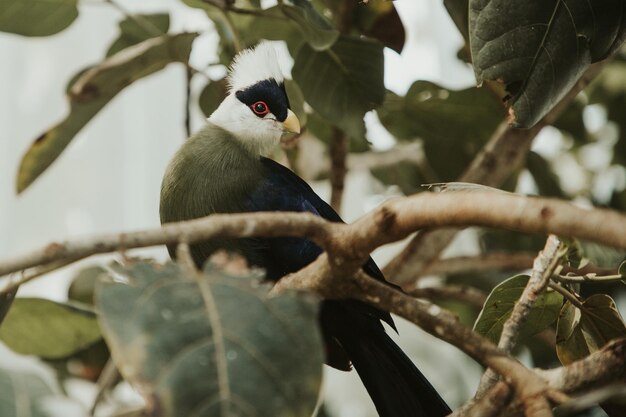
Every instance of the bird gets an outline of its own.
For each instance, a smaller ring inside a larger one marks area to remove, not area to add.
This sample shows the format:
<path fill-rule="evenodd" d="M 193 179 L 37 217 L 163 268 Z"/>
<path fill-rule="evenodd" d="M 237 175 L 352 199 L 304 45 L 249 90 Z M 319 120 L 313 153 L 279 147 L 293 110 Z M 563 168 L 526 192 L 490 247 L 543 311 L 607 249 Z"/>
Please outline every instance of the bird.
<path fill-rule="evenodd" d="M 287 132 L 300 133 L 299 119 L 291 109 L 285 86 L 285 80 L 274 45 L 266 41 L 242 51 L 233 60 L 228 73 L 228 93 L 200 130 L 184 142 L 167 167 L 161 186 L 160 219 L 163 224 L 199 218 L 216 213 L 239 213 L 263 211 L 310 212 L 331 222 L 343 222 L 338 213 L 311 189 L 306 182 L 288 168 L 264 156 L 279 144 L 282 136 Z M 447 404 L 414 364 L 385 331 L 382 322 L 397 330 L 390 314 L 360 301 L 347 299 L 331 299 L 321 301 L 319 321 L 326 349 L 325 363 L 340 370 L 349 371 L 354 367 L 381 417 L 443 417 L 451 412 Z M 309 239 L 295 237 L 243 238 L 199 242 L 190 246 L 191 257 L 198 267 L 202 266 L 212 254 L 219 250 L 232 251 L 244 257 L 249 265 L 262 268 L 267 280 L 276 281 L 288 274 L 299 270 L 314 261 L 323 250 Z M 386 283 L 382 273 L 370 256 L 361 269 L 371 277 Z M 171 244 L 167 249 L 174 259 L 177 248 Z"/>

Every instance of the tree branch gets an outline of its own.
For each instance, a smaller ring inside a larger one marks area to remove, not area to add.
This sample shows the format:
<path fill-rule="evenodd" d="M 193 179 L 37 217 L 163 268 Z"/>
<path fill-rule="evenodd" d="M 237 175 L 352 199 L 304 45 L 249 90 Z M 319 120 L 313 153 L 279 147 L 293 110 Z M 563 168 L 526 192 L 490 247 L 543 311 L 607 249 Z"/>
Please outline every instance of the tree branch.
<path fill-rule="evenodd" d="M 606 61 L 591 65 L 572 89 L 544 118 L 541 122 L 529 129 L 517 129 L 510 127 L 505 121 L 500 125 L 484 148 L 476 157 L 465 173 L 461 177 L 458 181 L 478 183 L 494 187 L 499 186 L 514 172 L 522 166 L 534 138 L 547 125 L 552 124 L 575 98 L 598 74 Z M 442 230 L 425 230 L 416 235 L 403 251 L 385 266 L 382 272 L 400 286 L 416 278 L 415 271 L 425 268 L 438 257 L 456 234 L 459 229 L 446 229 Z"/>
<path fill-rule="evenodd" d="M 333 130 L 333 137 L 329 152 L 330 152 L 331 164 L 330 174 L 331 194 L 330 204 L 337 212 L 341 212 L 341 206 L 344 188 L 345 177 L 347 172 L 346 160 L 348 153 L 348 148 L 349 144 L 347 135 L 340 129 L 335 127 Z"/>

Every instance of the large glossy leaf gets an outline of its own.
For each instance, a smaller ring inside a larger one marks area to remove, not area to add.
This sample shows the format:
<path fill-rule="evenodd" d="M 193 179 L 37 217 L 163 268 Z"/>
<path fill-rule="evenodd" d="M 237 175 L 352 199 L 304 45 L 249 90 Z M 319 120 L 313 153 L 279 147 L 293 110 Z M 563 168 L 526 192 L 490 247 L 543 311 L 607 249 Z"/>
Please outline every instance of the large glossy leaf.
<path fill-rule="evenodd" d="M 9 371 L 5 370 L 0 370 L 0 416 L 5 417 L 50 417 L 53 415 L 46 411 L 42 400 L 53 395 L 53 390 L 40 378 L 34 375 Z"/>
<path fill-rule="evenodd" d="M 388 92 L 383 106 L 376 110 L 384 126 L 399 140 L 413 140 L 420 137 L 424 142 L 424 148 L 429 162 L 441 181 L 453 181 L 459 176 L 475 155 L 487 141 L 497 126 L 504 119 L 504 108 L 487 90 L 474 88 L 457 91 L 449 90 L 427 81 L 416 81 L 410 88 L 405 97 L 398 96 L 392 92 Z"/>
<path fill-rule="evenodd" d="M 108 58 L 101 63 L 85 71 L 72 86 L 69 93 L 70 111 L 65 119 L 38 137 L 30 147 L 22 159 L 17 176 L 17 191 L 21 192 L 52 164 L 74 137 L 116 94 L 135 81 L 162 69 L 171 62 L 187 62 L 192 42 L 197 35 L 193 32 L 174 35 L 166 35 L 156 38 L 149 39 Z"/>
<path fill-rule="evenodd" d="M 316 11 L 308 0 L 292 0 L 293 6 L 285 4 L 280 6 L 284 15 L 296 22 L 298 28 L 311 47 L 316 50 L 323 50 L 328 48 L 338 39 L 339 32 L 336 30 Z"/>
<path fill-rule="evenodd" d="M 50 300 L 35 298 L 17 298 L 6 317 L 0 328 L 0 339 L 11 349 L 21 354 L 34 355 L 44 358 L 60 358 L 68 356 L 91 345 L 101 339 L 101 333 L 94 313 L 75 306 L 54 302 Z"/>
<path fill-rule="evenodd" d="M 570 302 L 566 302 L 561 311 L 557 326 L 557 354 L 561 363 L 565 365 L 583 358 L 600 349 L 609 341 L 613 339 L 626 336 L 626 326 L 617 309 L 615 303 L 611 297 L 605 294 L 597 294 L 590 297 L 583 302 L 583 306 L 580 310 Z"/>
<path fill-rule="evenodd" d="M 109 48 L 106 54 L 107 57 L 113 55 L 121 50 L 151 38 L 166 34 L 169 28 L 170 20 L 169 14 L 165 13 L 160 13 L 156 14 L 134 15 L 123 20 L 119 23 L 120 31 L 120 35 Z"/>
<path fill-rule="evenodd" d="M 115 362 L 122 373 L 146 397 L 149 409 L 164 417 L 245 415 L 274 416 L 310 416 L 315 405 L 321 377 L 322 352 L 321 337 L 317 328 L 317 306 L 310 298 L 294 293 L 269 298 L 266 286 L 260 286 L 254 278 L 230 276 L 216 270 L 210 265 L 205 273 L 198 277 L 187 275 L 176 264 L 156 265 L 138 263 L 132 266 L 116 268 L 117 274 L 129 283 L 105 282 L 98 289 L 96 299 L 100 319 Z"/>
<path fill-rule="evenodd" d="M 590 1 L 584 0 L 573 0 L 566 2 L 558 0 L 535 0 L 527 2 L 513 2 L 506 0 L 470 0 L 469 30 L 474 69 L 479 83 L 485 80 L 499 80 L 505 84 L 510 96 L 512 123 L 519 127 L 530 127 L 539 121 L 571 88 L 591 63 L 603 59 L 622 44 L 626 35 L 626 7 L 623 0 Z"/>
<path fill-rule="evenodd" d="M 495 343 L 499 340 L 504 324 L 511 314 L 529 280 L 528 275 L 517 275 L 502 282 L 493 289 L 486 301 L 474 326 L 474 330 Z M 540 294 L 536 299 L 534 304 L 519 332 L 519 340 L 522 340 L 543 330 L 556 321 L 564 299 L 560 294 L 549 289 Z"/>
<path fill-rule="evenodd" d="M 68 27 L 78 17 L 77 0 L 0 0 L 0 31 L 8 32 L 26 36 L 48 36 L 59 32 Z"/>
<path fill-rule="evenodd" d="M 363 34 L 378 40 L 386 46 L 401 54 L 405 41 L 405 32 L 404 27 L 395 7 L 393 2 L 382 0 L 372 0 L 368 2 L 359 2 L 355 7 L 353 13 L 354 26 L 358 28 Z"/>
<path fill-rule="evenodd" d="M 363 118 L 365 113 L 383 102 L 385 92 L 384 87 L 383 48 L 381 44 L 363 39 L 341 36 L 331 48 L 323 51 L 316 51 L 307 44 L 303 45 L 297 54 L 292 72 L 294 80 L 298 83 L 307 102 L 323 117 L 344 130 L 351 136 L 358 138 L 364 137 L 365 129 Z"/>

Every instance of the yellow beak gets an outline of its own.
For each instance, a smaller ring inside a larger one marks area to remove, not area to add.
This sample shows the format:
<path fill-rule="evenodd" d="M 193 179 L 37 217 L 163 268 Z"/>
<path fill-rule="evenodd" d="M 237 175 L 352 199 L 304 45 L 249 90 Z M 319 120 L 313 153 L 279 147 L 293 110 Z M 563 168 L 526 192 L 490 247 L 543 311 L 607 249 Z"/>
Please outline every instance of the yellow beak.
<path fill-rule="evenodd" d="M 292 110 L 288 109 L 287 117 L 283 123 L 283 125 L 284 129 L 288 132 L 296 133 L 300 133 L 301 129 L 299 120 L 295 114 Z"/>

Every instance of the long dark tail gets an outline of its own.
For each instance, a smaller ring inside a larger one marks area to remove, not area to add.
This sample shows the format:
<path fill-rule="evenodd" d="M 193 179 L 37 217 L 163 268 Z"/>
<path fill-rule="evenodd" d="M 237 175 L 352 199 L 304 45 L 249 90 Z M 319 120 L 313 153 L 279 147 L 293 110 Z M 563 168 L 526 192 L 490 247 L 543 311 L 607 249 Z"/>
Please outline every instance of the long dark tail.
<path fill-rule="evenodd" d="M 334 310 L 338 307 L 343 310 L 342 315 L 335 315 L 332 326 L 335 339 L 340 343 L 354 366 L 376 407 L 380 417 L 444 417 L 452 412 L 443 399 L 395 342 L 388 336 L 379 320 L 354 309 L 356 303 L 350 305 L 343 301 L 341 306 L 337 306 L 338 302 L 327 302 L 323 309 Z M 335 304 L 331 308 L 330 303 Z"/>

